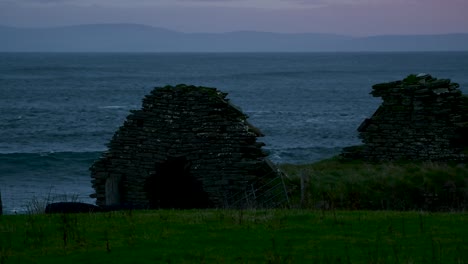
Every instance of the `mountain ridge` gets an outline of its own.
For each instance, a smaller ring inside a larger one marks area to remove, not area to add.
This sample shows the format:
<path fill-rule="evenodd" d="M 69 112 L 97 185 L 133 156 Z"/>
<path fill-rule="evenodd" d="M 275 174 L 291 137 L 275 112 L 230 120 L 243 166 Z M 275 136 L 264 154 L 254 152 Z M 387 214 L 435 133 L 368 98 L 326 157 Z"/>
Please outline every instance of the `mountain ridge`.
<path fill-rule="evenodd" d="M 0 52 L 321 52 L 326 51 L 330 52 L 379 51 L 468 51 L 468 33 L 409 35 L 381 35 L 361 37 L 321 33 L 282 33 L 255 31 L 237 31 L 221 33 L 185 33 L 163 28 L 137 24 L 90 24 L 42 28 L 22 28 L 0 25 Z"/>

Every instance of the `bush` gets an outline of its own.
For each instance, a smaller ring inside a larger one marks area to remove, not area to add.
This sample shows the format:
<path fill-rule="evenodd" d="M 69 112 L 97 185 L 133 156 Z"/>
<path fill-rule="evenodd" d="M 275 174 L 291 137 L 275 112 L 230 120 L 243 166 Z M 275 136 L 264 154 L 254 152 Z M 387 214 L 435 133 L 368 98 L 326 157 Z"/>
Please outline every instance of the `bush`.
<path fill-rule="evenodd" d="M 465 210 L 468 202 L 468 168 L 466 164 L 453 165 L 449 164 L 428 162 L 410 163 L 396 163 L 392 162 L 380 163 L 369 163 L 362 161 L 343 161 L 335 158 L 308 165 L 282 165 L 281 167 L 289 177 L 292 193 L 293 207 L 355 209 L 386 210 L 429 210 L 434 211 Z M 301 177 L 307 177 L 306 181 L 302 181 L 302 185 L 307 182 L 307 186 L 301 186 Z M 298 190 L 307 190 L 307 193 L 301 195 Z"/>

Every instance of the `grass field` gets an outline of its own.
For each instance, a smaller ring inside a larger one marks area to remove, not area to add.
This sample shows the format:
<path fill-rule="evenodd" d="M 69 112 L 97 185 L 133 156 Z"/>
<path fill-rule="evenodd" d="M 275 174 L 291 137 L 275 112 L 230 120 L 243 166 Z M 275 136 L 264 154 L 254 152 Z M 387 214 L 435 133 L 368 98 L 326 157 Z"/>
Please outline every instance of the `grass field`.
<path fill-rule="evenodd" d="M 372 211 L 256 210 L 233 211 L 223 210 L 156 210 L 152 211 L 126 211 L 90 214 L 22 215 L 5 215 L 0 217 L 0 263 L 468 263 L 468 215 L 464 213 L 439 213 Z"/>
<path fill-rule="evenodd" d="M 468 168 L 467 164 L 409 163 L 367 163 L 360 161 L 344 162 L 335 158 L 316 163 L 303 165 L 281 165 L 281 169 L 288 175 L 287 188 L 290 193 L 289 209 L 259 210 L 188 210 L 123 211 L 89 214 L 34 214 L 45 209 L 33 202 L 30 215 L 0 215 L 0 264 L 7 263 L 458 263 L 468 263 L 468 214 L 466 208 L 468 201 Z"/>

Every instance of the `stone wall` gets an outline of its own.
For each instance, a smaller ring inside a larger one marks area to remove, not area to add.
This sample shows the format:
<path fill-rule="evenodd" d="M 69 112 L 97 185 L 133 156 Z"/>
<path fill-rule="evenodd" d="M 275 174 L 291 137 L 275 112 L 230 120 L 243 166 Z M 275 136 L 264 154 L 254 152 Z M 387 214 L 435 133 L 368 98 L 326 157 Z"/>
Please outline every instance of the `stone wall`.
<path fill-rule="evenodd" d="M 458 84 L 452 82 L 448 79 L 437 79 L 427 74 L 409 75 L 405 80 L 373 85 L 371 94 L 375 97 L 381 97 L 384 101 L 371 118 L 365 120 L 358 129 L 364 145 L 358 148 L 346 148 L 343 153 L 343 157 L 360 158 L 368 160 L 422 160 L 445 161 L 467 161 L 468 133 L 468 97 L 462 95 Z"/>
<path fill-rule="evenodd" d="M 108 145 L 109 149 L 91 166 L 92 181 L 98 206 L 125 206 L 151 208 L 190 208 L 229 207 L 230 197 L 244 190 L 248 183 L 255 181 L 262 177 L 279 177 L 279 171 L 266 159 L 266 155 L 262 150 L 263 143 L 257 141 L 257 137 L 262 136 L 261 132 L 246 121 L 247 116 L 229 102 L 225 94 L 214 88 L 179 85 L 174 87 L 170 86 L 156 88 L 143 99 L 142 109 L 130 113 L 125 122 L 115 134 Z"/>

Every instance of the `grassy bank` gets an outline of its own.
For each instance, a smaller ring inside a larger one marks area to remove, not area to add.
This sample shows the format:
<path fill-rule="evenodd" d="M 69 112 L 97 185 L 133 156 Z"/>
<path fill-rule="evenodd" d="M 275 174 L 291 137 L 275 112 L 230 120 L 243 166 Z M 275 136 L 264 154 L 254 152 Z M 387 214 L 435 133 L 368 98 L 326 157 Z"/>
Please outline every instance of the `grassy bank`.
<path fill-rule="evenodd" d="M 398 210 L 459 211 L 466 210 L 468 205 L 468 164 L 453 164 L 426 162 L 394 162 L 372 163 L 361 161 L 344 161 L 334 158 L 315 163 L 303 165 L 282 165 L 281 169 L 289 176 L 289 181 L 292 197 L 292 206 L 306 208 L 337 208 L 349 210 Z"/>
<path fill-rule="evenodd" d="M 0 263 L 277 263 L 468 263 L 468 215 L 464 213 L 438 213 L 363 211 L 277 210 L 232 211 L 220 210 L 200 210 L 180 211 L 163 210 L 159 211 L 143 211 L 64 215 L 8 215 L 0 217 Z"/>
<path fill-rule="evenodd" d="M 61 214 L 51 215 L 37 214 L 0 216 L 0 263 L 217 263 L 468 263 L 468 215 L 465 211 L 467 202 L 468 169 L 466 165 L 427 163 L 383 163 L 375 164 L 358 161 L 342 162 L 336 158 L 306 165 L 281 165 L 282 170 L 288 175 L 287 185 L 291 195 L 291 209 L 277 210 L 198 210 L 178 211 L 174 210 L 130 211 L 89 214 Z M 432 210 L 446 212 L 428 213 Z M 389 209 L 402 211 L 380 211 Z"/>

